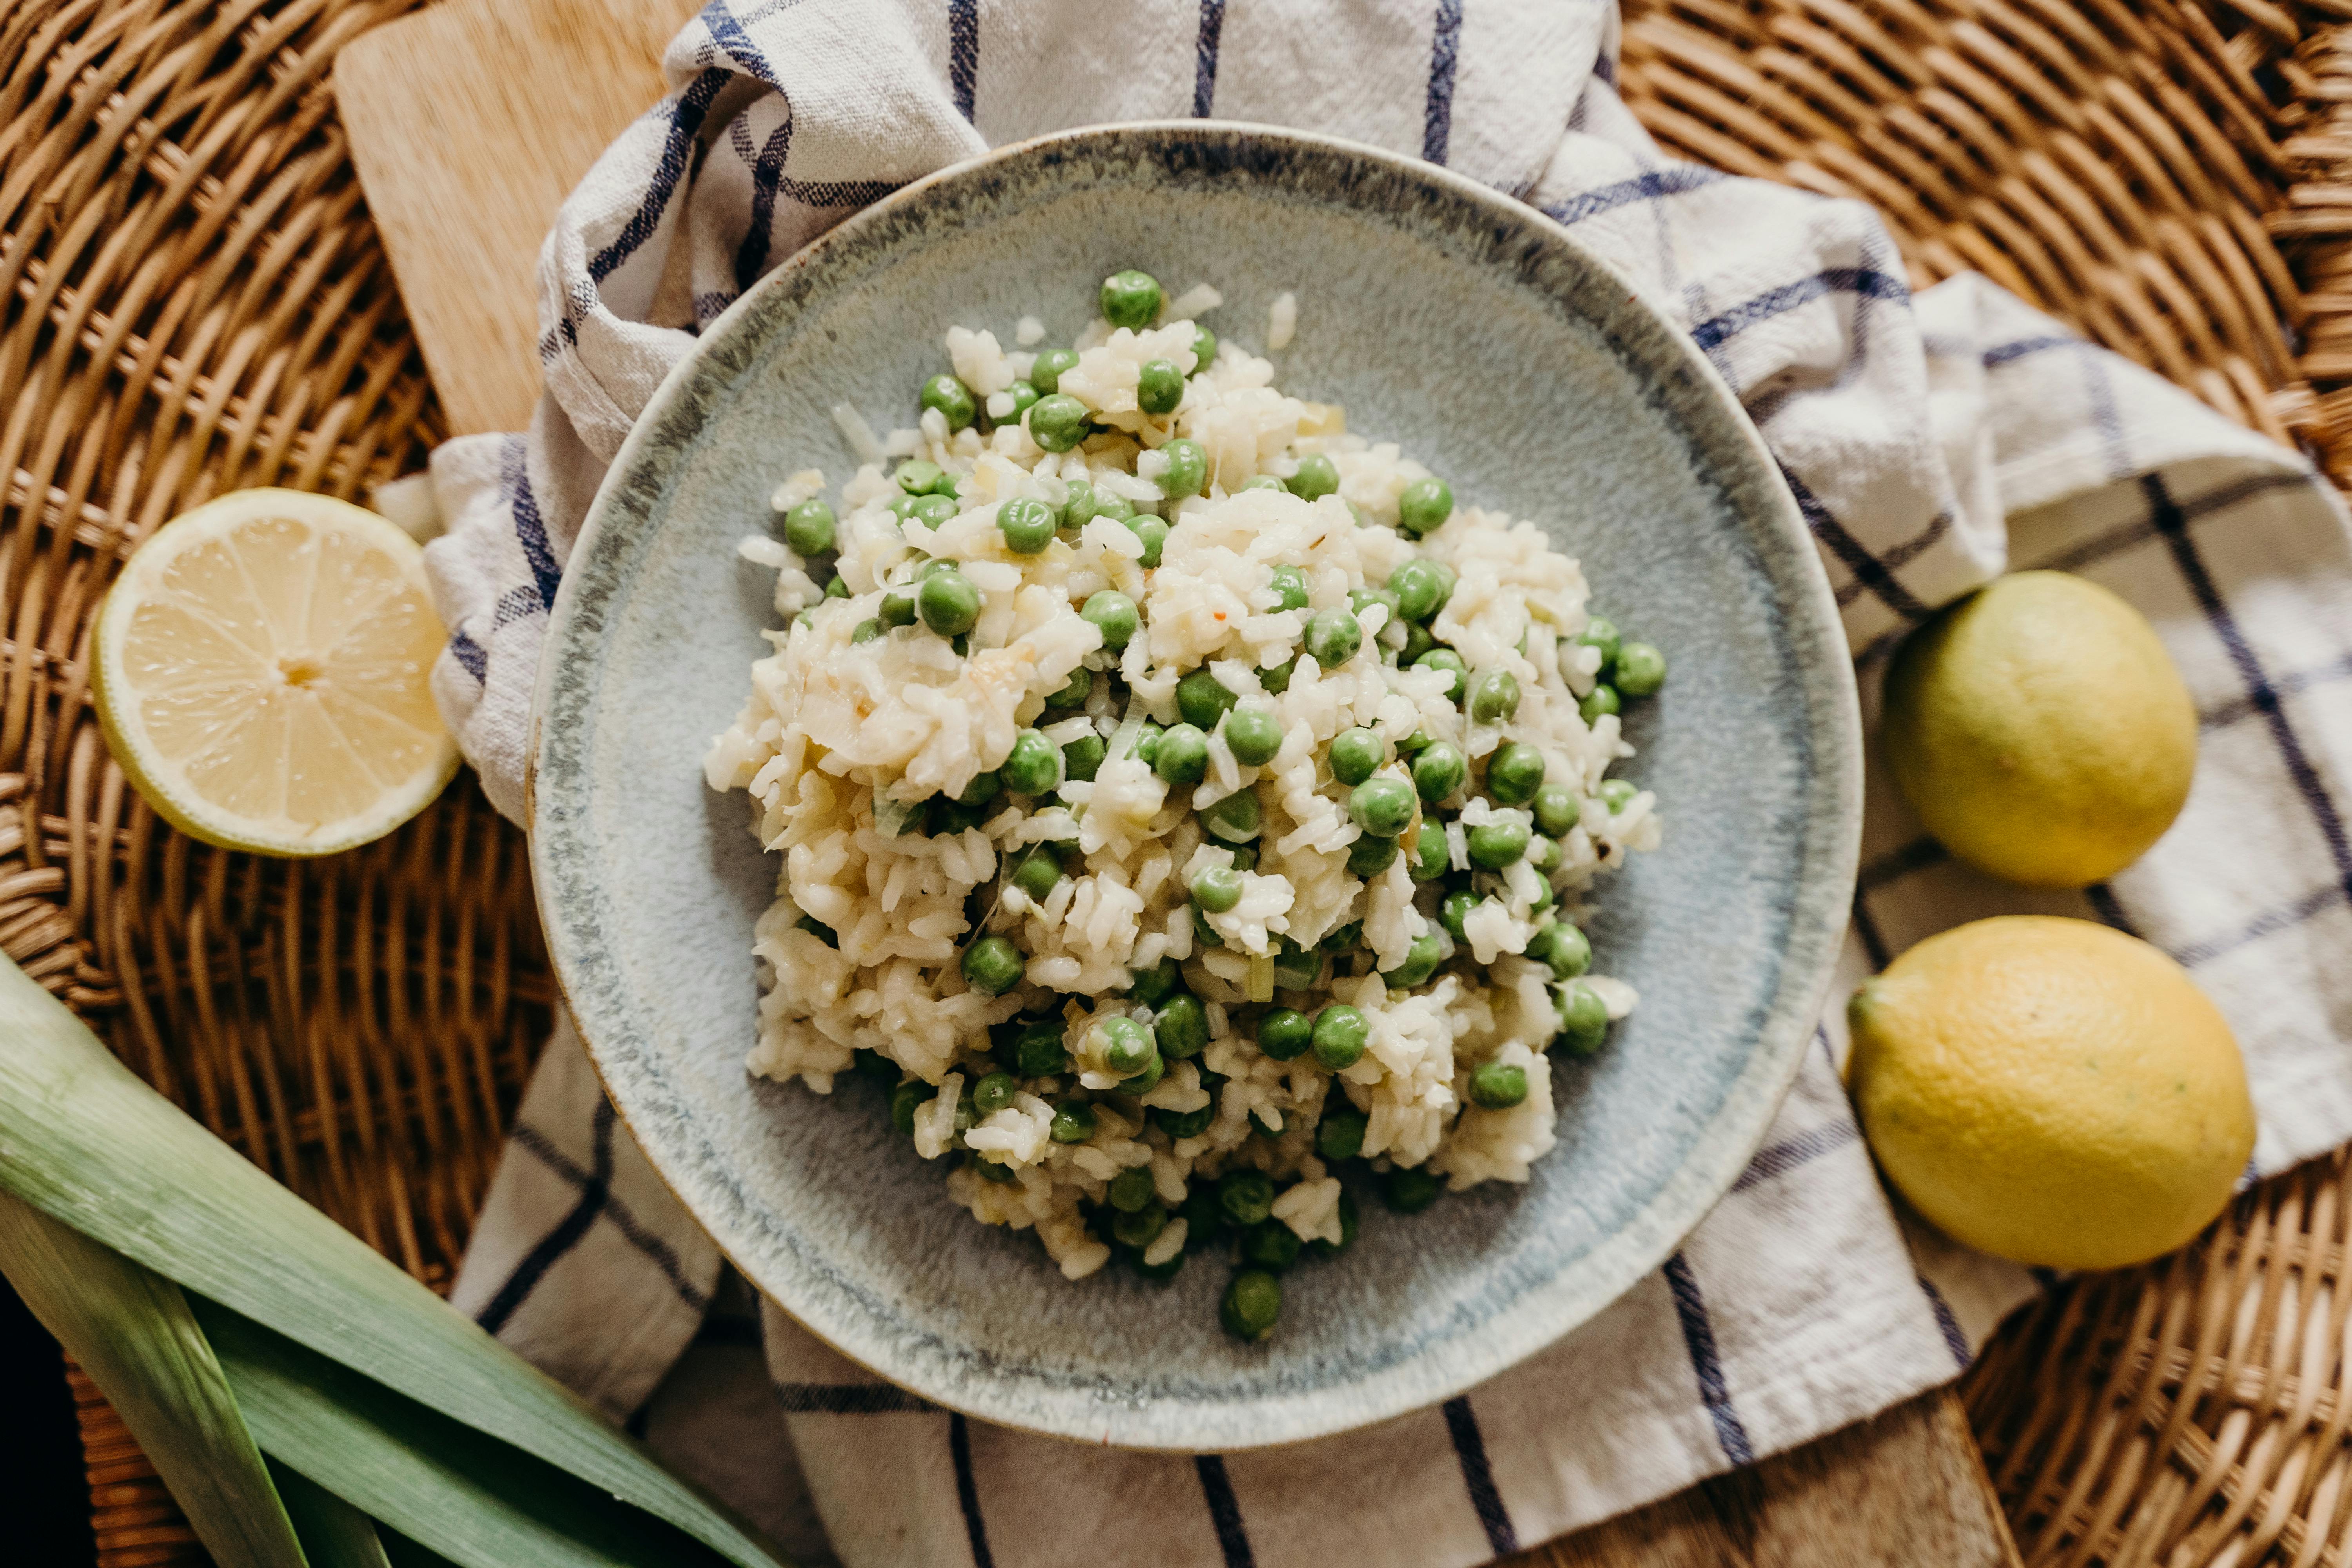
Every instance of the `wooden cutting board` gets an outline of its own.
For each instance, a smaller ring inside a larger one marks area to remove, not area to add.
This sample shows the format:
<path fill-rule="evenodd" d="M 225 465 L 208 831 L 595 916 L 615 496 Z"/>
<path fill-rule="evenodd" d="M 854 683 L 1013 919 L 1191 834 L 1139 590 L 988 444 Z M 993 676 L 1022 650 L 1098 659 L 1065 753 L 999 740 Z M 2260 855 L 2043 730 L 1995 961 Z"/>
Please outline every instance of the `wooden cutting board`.
<path fill-rule="evenodd" d="M 333 81 L 354 162 L 453 433 L 525 429 L 539 388 L 535 268 L 541 243 L 559 205 L 607 143 L 663 92 L 658 52 L 698 0 L 446 0 L 360 37 L 341 51 Z M 1516 1568 L 2013 1568 L 2020 1563 L 1958 1397 L 1948 1389 L 1922 1396 L 1876 1418 L 1511 1559 Z"/>

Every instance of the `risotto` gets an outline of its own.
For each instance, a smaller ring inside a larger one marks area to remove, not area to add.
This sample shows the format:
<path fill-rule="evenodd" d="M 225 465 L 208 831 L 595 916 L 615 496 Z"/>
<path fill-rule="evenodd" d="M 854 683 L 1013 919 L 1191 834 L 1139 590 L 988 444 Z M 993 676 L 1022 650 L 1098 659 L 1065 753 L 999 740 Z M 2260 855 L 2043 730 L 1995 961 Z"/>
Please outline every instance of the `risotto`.
<path fill-rule="evenodd" d="M 870 1078 L 918 1156 L 955 1161 L 946 1192 L 982 1222 L 1029 1230 L 1073 1281 L 1118 1258 L 1159 1279 L 1197 1257 L 1233 1265 L 1222 1321 L 1244 1340 L 1271 1331 L 1286 1268 L 1350 1244 L 1360 1188 L 1403 1214 L 1486 1181 L 1522 1182 L 1556 1139 L 1550 1052 L 1589 1056 L 1637 1002 L 1631 986 L 1596 973 L 1581 925 L 1595 877 L 1660 840 L 1653 795 L 1608 773 L 1624 756 L 1620 703 L 1659 689 L 1664 658 L 1590 612 L 1582 573 L 1534 524 L 1466 504 L 1397 446 L 1349 432 L 1342 410 L 1277 391 L 1273 366 L 1195 321 L 1220 302 L 1206 286 L 1168 302 L 1151 277 L 1128 270 L 1103 282 L 1097 318 L 1068 349 L 1006 349 L 989 331 L 950 330 L 945 371 L 921 386 L 919 425 L 878 442 L 852 409 L 835 415 L 866 463 L 829 503 L 820 472 L 793 474 L 774 496 L 783 537 L 746 540 L 743 554 L 778 573 L 772 652 L 751 666 L 750 699 L 705 763 L 713 788 L 749 791 L 755 836 L 781 858 L 777 899 L 756 930 L 764 990 L 750 1070 L 829 1094 L 844 1076 Z"/>

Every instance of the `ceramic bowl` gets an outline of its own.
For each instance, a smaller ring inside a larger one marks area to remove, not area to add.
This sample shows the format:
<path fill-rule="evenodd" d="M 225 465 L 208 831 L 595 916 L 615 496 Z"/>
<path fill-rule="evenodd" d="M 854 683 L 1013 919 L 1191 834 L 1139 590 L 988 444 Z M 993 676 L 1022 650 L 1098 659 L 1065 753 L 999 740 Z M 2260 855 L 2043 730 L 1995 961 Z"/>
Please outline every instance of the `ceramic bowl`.
<path fill-rule="evenodd" d="M 1023 144 L 919 183 L 850 220 L 764 279 L 711 326 L 656 395 L 614 462 L 569 562 L 548 634 L 532 792 L 532 853 L 556 972 L 614 1101 L 658 1171 L 748 1278 L 821 1338 L 898 1385 L 980 1419 L 1089 1441 L 1175 1450 L 1230 1450 L 1327 1435 L 1437 1402 L 1492 1376 L 1580 1324 L 1660 1263 L 1729 1185 L 1760 1139 L 1805 1050 L 1847 914 L 1859 826 L 1859 733 L 1850 667 L 1822 569 L 1773 462 L 1733 397 L 1689 342 L 1550 220 L 1465 179 L 1362 147 L 1265 128 L 1181 121 L 1076 132 Z M 1264 353 L 1271 300 L 1297 292 L 1297 341 L 1275 357 L 1285 390 L 1346 406 L 1351 430 L 1399 441 L 1468 501 L 1538 520 L 1584 567 L 1606 612 L 1668 651 L 1671 681 L 1627 726 L 1640 754 L 1621 770 L 1661 796 L 1664 845 L 1602 888 L 1596 966 L 1637 986 L 1643 1001 L 1596 1059 L 1556 1070 L 1560 1142 L 1525 1186 L 1487 1185 L 1414 1219 L 1391 1216 L 1366 1192 L 1361 1238 L 1345 1256 L 1293 1271 L 1278 1332 L 1252 1346 L 1219 1331 L 1224 1261 L 1197 1258 L 1164 1288 L 1116 1268 L 1068 1284 L 1030 1235 L 981 1226 L 945 1199 L 946 1161 L 924 1163 L 890 1130 L 875 1089 L 846 1078 L 830 1098 L 747 1076 L 757 995 L 751 934 L 779 870 L 747 832 L 747 800 L 704 786 L 701 755 L 739 709 L 772 614 L 771 575 L 736 554 L 786 473 L 814 465 L 837 485 L 857 467 L 828 410 L 846 399 L 878 429 L 908 423 L 951 323 L 1010 331 L 1033 312 L 1065 343 L 1088 317 L 1095 281 L 1127 265 L 1225 294 L 1207 321 L 1226 341 Z"/>

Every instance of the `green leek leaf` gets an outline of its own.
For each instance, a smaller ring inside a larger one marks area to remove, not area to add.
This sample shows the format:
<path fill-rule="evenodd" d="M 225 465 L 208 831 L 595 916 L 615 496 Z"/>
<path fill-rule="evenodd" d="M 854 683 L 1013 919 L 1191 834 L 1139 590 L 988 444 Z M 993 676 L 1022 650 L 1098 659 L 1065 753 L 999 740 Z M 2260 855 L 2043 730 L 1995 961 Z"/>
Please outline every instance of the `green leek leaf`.
<path fill-rule="evenodd" d="M 392 1568 L 373 1521 L 351 1504 L 279 1461 L 271 1459 L 268 1469 L 312 1568 Z"/>
<path fill-rule="evenodd" d="M 524 1362 L 346 1230 L 255 1167 L 135 1077 L 67 1009 L 11 962 L 0 963 L 0 1189 L 113 1250 L 464 1425 L 515 1446 L 677 1527 L 741 1568 L 773 1568 L 778 1560 L 721 1506 L 666 1469 L 584 1402 Z"/>
<path fill-rule="evenodd" d="M 456 1421 L 213 1302 L 196 1297 L 192 1304 L 260 1445 L 277 1460 L 440 1556 L 468 1568 L 723 1568 L 725 1559 L 576 1477 Z"/>
<path fill-rule="evenodd" d="M 225 1568 L 305 1568 L 305 1554 L 226 1379 L 180 1287 L 12 1198 L 0 1196 L 0 1268 L 30 1310 L 104 1390 L 215 1561 Z"/>

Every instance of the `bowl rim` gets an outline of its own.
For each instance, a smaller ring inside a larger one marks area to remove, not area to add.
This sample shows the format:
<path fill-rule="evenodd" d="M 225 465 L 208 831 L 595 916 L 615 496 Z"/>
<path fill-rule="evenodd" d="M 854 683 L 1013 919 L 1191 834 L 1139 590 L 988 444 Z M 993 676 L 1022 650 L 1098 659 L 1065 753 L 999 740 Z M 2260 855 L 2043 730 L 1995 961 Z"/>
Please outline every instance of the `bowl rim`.
<path fill-rule="evenodd" d="M 1027 1408 L 1010 1410 L 984 1396 L 1002 1377 L 950 1381 L 904 1370 L 788 1302 L 790 1282 L 744 1261 L 753 1249 L 705 1176 L 661 1140 L 643 1138 L 630 1105 L 637 1082 L 615 1091 L 616 1071 L 596 1042 L 603 1020 L 583 1014 L 573 980 L 601 938 L 573 923 L 551 894 L 557 846 L 593 855 L 593 833 L 551 816 L 541 779 L 562 774 L 568 726 L 543 722 L 566 703 L 589 710 L 597 681 L 552 654 L 575 635 L 573 623 L 596 612 L 587 573 L 572 569 L 605 542 L 648 525 L 624 482 L 647 447 L 692 435 L 702 422 L 688 390 L 701 367 L 762 299 L 949 186 L 986 179 L 1005 166 L 1132 143 L 1150 161 L 1171 142 L 1240 153 L 1274 144 L 1285 154 L 1357 160 L 1423 184 L 1607 276 L 1610 265 L 1543 211 L 1439 165 L 1343 138 L 1245 121 L 1168 119 L 1071 128 L 1013 142 L 933 172 L 861 209 L 761 277 L 709 324 L 662 379 L 606 468 L 567 559 L 543 639 L 525 753 L 524 804 L 534 894 L 558 991 L 605 1094 L 664 1186 L 754 1287 L 819 1342 L 872 1373 L 946 1410 L 1022 1431 L 1087 1444 L 1165 1453 L 1235 1452 L 1328 1437 L 1434 1405 L 1500 1374 L 1587 1323 L 1666 1261 L 1731 1187 L 1760 1144 L 1803 1063 L 1846 935 L 1860 849 L 1864 746 L 1854 669 L 1826 572 L 1777 460 L 1716 366 L 1653 301 L 1629 284 L 1621 307 L 1639 342 L 1611 334 L 1638 363 L 1676 362 L 1707 392 L 1700 403 L 1757 464 L 1769 501 L 1754 522 L 1771 526 L 1803 581 L 1783 584 L 1810 612 L 1787 624 L 1801 680 L 1827 682 L 1807 697 L 1816 771 L 1780 978 L 1739 1072 L 1689 1153 L 1631 1221 L 1587 1252 L 1574 1272 L 1610 1282 L 1561 1303 L 1558 1284 L 1527 1293 L 1482 1329 L 1483 1353 L 1426 1352 L 1353 1382 L 1295 1394 L 1173 1407 L 1109 1400 L 1078 1386 L 1034 1382 Z"/>

